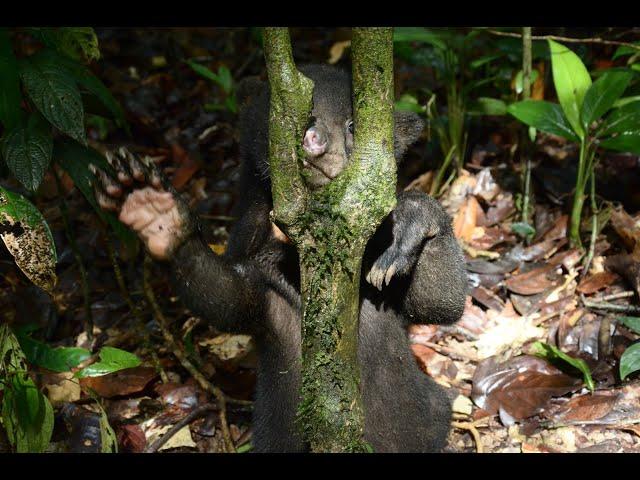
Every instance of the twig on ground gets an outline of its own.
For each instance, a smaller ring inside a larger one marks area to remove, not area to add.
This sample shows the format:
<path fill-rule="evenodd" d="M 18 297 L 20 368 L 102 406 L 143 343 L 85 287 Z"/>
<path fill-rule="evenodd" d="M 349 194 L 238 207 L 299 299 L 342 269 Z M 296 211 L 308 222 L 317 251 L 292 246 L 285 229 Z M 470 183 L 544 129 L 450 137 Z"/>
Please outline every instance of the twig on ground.
<path fill-rule="evenodd" d="M 483 453 L 483 447 L 480 434 L 473 422 L 451 422 L 452 426 L 459 429 L 469 431 L 473 438 L 476 446 L 476 453 Z"/>
<path fill-rule="evenodd" d="M 144 453 L 155 453 L 171 438 L 180 430 L 194 421 L 208 413 L 208 412 L 218 410 L 219 406 L 216 404 L 210 403 L 197 407 L 181 420 L 172 427 L 161 437 L 152 444 L 148 446 L 144 449 Z"/>
<path fill-rule="evenodd" d="M 479 360 L 477 356 L 458 351 L 458 350 L 453 348 L 437 344 L 432 342 L 428 342 L 424 341 L 419 343 L 439 352 L 447 354 L 458 358 L 462 360 L 466 360 L 477 363 Z"/>
<path fill-rule="evenodd" d="M 204 390 L 210 392 L 217 399 L 219 411 L 219 418 L 221 426 L 221 430 L 227 452 L 235 452 L 235 447 L 232 442 L 226 415 L 226 397 L 222 391 L 207 380 L 201 372 L 194 366 L 185 353 L 176 341 L 168 326 L 168 323 L 157 302 L 152 288 L 150 284 L 150 271 L 152 260 L 146 252 L 143 267 L 143 287 L 147 298 L 167 344 L 181 364 L 193 377 Z"/>
<path fill-rule="evenodd" d="M 585 307 L 597 309 L 617 312 L 636 313 L 640 313 L 640 307 L 632 305 L 619 305 L 607 302 L 596 302 L 588 300 L 581 293 L 581 300 Z"/>

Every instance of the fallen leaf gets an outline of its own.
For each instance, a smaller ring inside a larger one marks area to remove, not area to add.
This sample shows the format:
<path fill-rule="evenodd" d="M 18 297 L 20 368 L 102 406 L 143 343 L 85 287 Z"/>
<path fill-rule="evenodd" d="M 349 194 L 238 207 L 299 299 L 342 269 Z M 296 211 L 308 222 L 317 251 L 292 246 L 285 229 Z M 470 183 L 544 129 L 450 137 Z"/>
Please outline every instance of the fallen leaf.
<path fill-rule="evenodd" d="M 53 407 L 66 403 L 71 403 L 80 399 L 81 395 L 81 387 L 73 372 L 62 372 L 60 373 L 47 373 L 42 375 L 42 384 L 48 398 Z"/>
<path fill-rule="evenodd" d="M 575 424 L 582 423 L 599 419 L 607 415 L 613 408 L 618 398 L 618 395 L 599 394 L 598 393 L 592 394 L 587 394 L 574 397 L 555 411 L 549 416 L 554 422 L 566 424 Z"/>
<path fill-rule="evenodd" d="M 589 275 L 582 280 L 577 287 L 577 291 L 586 295 L 590 295 L 611 285 L 615 280 L 619 278 L 615 273 L 605 271 L 595 274 Z"/>
<path fill-rule="evenodd" d="M 140 426 L 136 424 L 129 424 L 125 425 L 118 425 L 117 432 L 118 443 L 123 452 L 134 453 L 142 453 L 146 445 L 146 437 L 144 432 Z"/>
<path fill-rule="evenodd" d="M 477 211 L 481 208 L 477 200 L 473 196 L 469 196 L 463 204 L 455 216 L 453 222 L 453 228 L 455 237 L 468 242 L 472 240 L 476 225 Z"/>
<path fill-rule="evenodd" d="M 512 292 L 523 295 L 531 295 L 540 293 L 558 284 L 557 278 L 558 276 L 554 271 L 555 269 L 553 265 L 545 265 L 527 272 L 514 275 L 505 281 L 505 286 Z"/>
<path fill-rule="evenodd" d="M 95 377 L 86 377 L 80 379 L 80 385 L 84 388 L 88 388 L 94 391 L 101 397 L 106 398 L 137 393 L 143 390 L 158 374 L 155 368 L 151 367 L 134 367 Z"/>
<path fill-rule="evenodd" d="M 550 399 L 577 390 L 582 383 L 581 379 L 576 379 L 565 374 L 541 358 L 527 355 L 523 355 L 500 363 L 496 357 L 489 357 L 478 364 L 473 380 L 472 399 L 477 406 L 493 414 L 500 413 L 502 419 L 510 423 L 530 417 L 544 411 Z"/>

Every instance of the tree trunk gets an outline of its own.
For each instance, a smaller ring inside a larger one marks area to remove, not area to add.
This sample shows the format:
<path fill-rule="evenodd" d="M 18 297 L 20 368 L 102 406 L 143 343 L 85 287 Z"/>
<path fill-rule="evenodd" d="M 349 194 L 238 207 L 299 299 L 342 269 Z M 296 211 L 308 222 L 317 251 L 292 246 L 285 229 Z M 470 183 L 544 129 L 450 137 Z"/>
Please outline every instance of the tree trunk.
<path fill-rule="evenodd" d="M 288 30 L 281 28 L 266 28 L 264 40 L 271 92 L 269 158 L 271 169 L 274 220 L 291 238 L 300 253 L 302 316 L 302 389 L 298 414 L 301 429 L 312 450 L 326 452 L 366 451 L 371 449 L 363 440 L 363 416 L 359 385 L 359 366 L 357 360 L 359 296 L 362 257 L 368 240 L 395 205 L 396 167 L 393 152 L 393 56 L 391 28 L 354 28 L 352 41 L 353 61 L 354 149 L 351 160 L 343 172 L 329 184 L 316 191 L 307 190 L 300 174 L 301 142 L 311 109 L 312 82 L 297 71 L 293 62 Z"/>

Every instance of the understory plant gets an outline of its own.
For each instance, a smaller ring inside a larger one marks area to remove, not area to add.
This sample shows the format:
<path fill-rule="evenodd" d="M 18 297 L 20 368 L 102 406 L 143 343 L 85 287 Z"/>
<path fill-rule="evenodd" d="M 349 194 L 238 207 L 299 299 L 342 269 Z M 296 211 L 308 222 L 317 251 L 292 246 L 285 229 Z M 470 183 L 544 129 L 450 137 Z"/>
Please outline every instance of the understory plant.
<path fill-rule="evenodd" d="M 621 97 L 633 78 L 633 72 L 628 69 L 610 69 L 601 74 L 597 80 L 593 81 L 582 60 L 568 48 L 552 40 L 548 40 L 551 57 L 553 80 L 559 104 L 538 100 L 526 100 L 514 103 L 508 107 L 508 112 L 522 122 L 541 131 L 559 136 L 578 143 L 580 147 L 577 174 L 570 217 L 569 238 L 572 246 L 581 247 L 580 224 L 584 203 L 587 197 L 586 189 L 589 185 L 593 211 L 595 208 L 595 183 L 594 172 L 599 148 L 640 154 L 640 101 L 621 101 Z"/>

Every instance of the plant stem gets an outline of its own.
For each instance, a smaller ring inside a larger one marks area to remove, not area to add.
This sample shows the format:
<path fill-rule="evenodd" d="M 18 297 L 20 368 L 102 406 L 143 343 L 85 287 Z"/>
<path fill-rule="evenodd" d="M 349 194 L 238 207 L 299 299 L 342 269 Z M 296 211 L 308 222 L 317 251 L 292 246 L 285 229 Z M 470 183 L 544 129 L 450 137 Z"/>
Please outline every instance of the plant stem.
<path fill-rule="evenodd" d="M 58 194 L 61 200 L 60 207 L 66 236 L 69 243 L 78 267 L 82 289 L 84 309 L 85 310 L 84 327 L 89 343 L 93 341 L 93 321 L 90 303 L 90 292 L 88 283 L 86 270 L 83 263 L 81 254 L 72 231 L 69 216 L 68 207 L 66 202 L 58 173 L 54 167 L 52 170 L 56 183 Z"/>
<path fill-rule="evenodd" d="M 582 211 L 585 198 L 584 192 L 589 176 L 589 163 L 593 164 L 589 160 L 590 155 L 588 142 L 585 137 L 581 142 L 577 178 L 570 220 L 570 227 L 569 238 L 572 247 L 582 248 L 580 236 L 580 224 Z"/>
<path fill-rule="evenodd" d="M 430 195 L 435 196 L 438 194 L 442 180 L 450 164 L 456 149 L 456 145 L 452 145 L 447 154 L 432 183 L 430 190 Z"/>
<path fill-rule="evenodd" d="M 531 178 L 531 158 L 529 146 L 529 141 L 527 133 L 528 128 L 524 128 L 521 134 L 521 156 L 524 157 L 525 168 L 523 178 L 523 196 L 521 218 L 523 223 L 531 224 L 530 205 L 530 198 L 531 194 L 530 190 Z M 523 27 L 523 99 L 526 100 L 530 98 L 531 90 L 532 50 L 531 33 L 532 27 Z"/>

